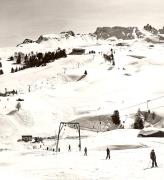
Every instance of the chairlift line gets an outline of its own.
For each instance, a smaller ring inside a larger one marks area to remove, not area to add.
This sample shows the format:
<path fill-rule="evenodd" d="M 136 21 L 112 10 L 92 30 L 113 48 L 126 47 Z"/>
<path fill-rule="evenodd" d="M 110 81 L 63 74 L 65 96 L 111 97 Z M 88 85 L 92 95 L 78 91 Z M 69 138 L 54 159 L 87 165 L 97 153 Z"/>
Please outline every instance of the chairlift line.
<path fill-rule="evenodd" d="M 141 105 L 141 104 L 145 104 L 149 102 L 153 101 L 164 98 L 164 96 L 159 96 L 159 97 L 147 100 L 147 101 L 139 103 L 140 104 L 137 104 L 127 107 L 120 109 L 121 110 L 129 109 L 130 108 Z"/>
<path fill-rule="evenodd" d="M 134 113 L 129 113 L 131 114 L 126 115 L 128 114 L 120 116 L 121 117 L 128 117 L 126 118 L 132 117 L 136 114 Z M 164 109 L 164 105 L 162 105 L 157 107 L 151 108 L 151 110 L 158 109 L 163 107 Z"/>

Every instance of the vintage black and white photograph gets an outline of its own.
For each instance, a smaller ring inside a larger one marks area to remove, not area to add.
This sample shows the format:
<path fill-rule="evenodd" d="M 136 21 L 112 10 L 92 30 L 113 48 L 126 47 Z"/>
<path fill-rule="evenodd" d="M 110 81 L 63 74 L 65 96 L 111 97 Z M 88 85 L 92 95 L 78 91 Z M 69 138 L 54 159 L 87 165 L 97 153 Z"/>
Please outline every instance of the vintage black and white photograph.
<path fill-rule="evenodd" d="M 0 0 L 0 180 L 7 180 L 164 180 L 164 22 L 164 1 L 160 0 Z"/>

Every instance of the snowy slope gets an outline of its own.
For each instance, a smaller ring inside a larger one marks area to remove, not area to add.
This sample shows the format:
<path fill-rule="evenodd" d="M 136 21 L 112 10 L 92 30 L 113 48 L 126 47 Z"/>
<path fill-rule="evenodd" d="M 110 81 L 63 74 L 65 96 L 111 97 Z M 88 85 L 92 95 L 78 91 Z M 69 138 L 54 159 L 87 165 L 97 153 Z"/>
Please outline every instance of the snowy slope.
<path fill-rule="evenodd" d="M 60 140 L 61 152 L 57 153 L 57 154 L 51 150 L 46 151 L 44 146 L 41 148 L 35 144 L 17 144 L 17 151 L 11 150 L 5 150 L 0 153 L 1 162 L 0 167 L 0 174 L 1 178 L 9 180 L 14 179 L 35 179 L 40 180 L 55 179 L 62 180 L 67 179 L 72 180 L 76 179 L 81 180 L 91 180 L 100 179 L 105 180 L 109 179 L 116 180 L 122 179 L 133 180 L 152 180 L 154 179 L 161 180 L 163 173 L 163 162 L 164 158 L 163 147 L 163 139 L 159 138 L 153 139 L 155 138 L 144 139 L 135 137 L 139 131 L 129 130 L 118 130 L 105 133 L 100 133 L 90 136 L 91 137 L 82 139 L 82 147 L 88 146 L 88 156 L 84 156 L 83 152 L 77 152 L 77 140 L 64 140 L 65 145 Z M 151 169 L 151 162 L 149 159 L 149 154 L 152 148 L 154 148 L 157 156 L 157 161 L 159 168 L 155 168 Z M 111 159 L 106 161 L 106 147 L 110 148 Z M 68 144 L 71 144 L 72 151 L 68 153 Z M 31 148 L 35 146 L 35 149 Z"/>
<path fill-rule="evenodd" d="M 5 92 L 5 88 L 9 90 L 17 89 L 18 93 L 17 95 L 5 97 L 0 97 L 0 173 L 0 177 L 4 179 L 37 179 L 42 180 L 59 179 L 68 179 L 72 180 L 77 179 L 83 180 L 101 179 L 105 180 L 110 179 L 120 180 L 121 179 L 132 180 L 144 179 L 148 180 L 152 179 L 161 180 L 163 173 L 163 165 L 164 157 L 163 148 L 164 140 L 161 138 L 137 138 L 138 130 L 129 129 L 134 121 L 133 118 L 139 107 L 143 112 L 149 109 L 162 117 L 161 122 L 156 126 L 161 129 L 164 119 L 164 84 L 163 86 L 164 77 L 163 44 L 156 44 L 152 47 L 142 39 L 137 39 L 124 41 L 120 40 L 101 43 L 87 36 L 83 36 L 83 41 L 81 35 L 71 36 L 66 42 L 65 35 L 59 44 L 57 43 L 59 36 L 53 35 L 45 35 L 48 40 L 38 43 L 27 44 L 22 47 L 4 49 L 0 49 L 0 55 L 5 74 L 0 76 L 0 92 Z M 60 43 L 65 47 L 70 48 L 80 46 L 85 46 L 87 52 L 94 50 L 96 54 L 70 55 L 66 58 L 62 58 L 43 67 L 32 68 L 23 70 L 13 74 L 9 73 L 11 66 L 11 62 L 6 61 L 9 56 L 19 51 L 27 52 L 40 50 L 44 52 L 50 49 L 56 49 Z M 88 156 L 84 157 L 83 152 L 78 152 L 78 134 L 76 130 L 68 127 L 64 127 L 61 133 L 61 139 L 59 145 L 61 149 L 60 153 L 51 151 L 56 148 L 56 140 L 44 140 L 44 144 L 24 143 L 16 142 L 24 134 L 30 134 L 34 136 L 49 137 L 57 135 L 60 121 L 68 122 L 74 120 L 80 121 L 82 119 L 86 126 L 93 126 L 92 119 L 96 122 L 96 132 L 87 129 L 81 130 L 82 144 L 82 151 L 86 145 L 88 149 Z M 125 129 L 121 129 L 105 132 L 99 132 L 104 128 L 105 124 L 100 125 L 100 117 L 110 116 L 115 109 L 119 110 L 121 122 L 124 122 Z M 159 168 L 149 169 L 144 170 L 144 168 L 150 167 L 149 152 L 153 147 L 156 151 Z M 110 53 L 112 47 L 115 52 L 115 66 L 104 60 L 103 53 Z M 107 146 L 111 149 L 111 160 L 105 160 Z M 25 100 L 21 102 L 21 107 L 19 112 L 16 107 L 18 97 Z M 117 46 L 117 42 L 125 42 L 130 46 Z M 85 70 L 87 70 L 87 76 L 78 81 L 83 75 Z M 71 144 L 72 152 L 68 152 L 68 145 Z M 49 147 L 49 151 L 44 150 Z"/>
<path fill-rule="evenodd" d="M 85 48 L 96 50 L 96 55 L 86 54 L 87 55 L 75 56 L 71 55 L 66 58 L 48 64 L 44 67 L 32 68 L 17 72 L 13 74 L 9 73 L 0 76 L 0 88 L 1 92 L 4 92 L 6 87 L 8 90 L 17 89 L 18 95 L 9 98 L 9 102 L 4 96 L 2 106 L 3 110 L 3 114 L 6 118 L 10 117 L 15 122 L 17 122 L 16 127 L 19 123 L 22 128 L 18 128 L 18 134 L 22 134 L 23 131 L 31 133 L 53 135 L 58 129 L 59 122 L 64 121 L 69 121 L 78 118 L 82 115 L 80 114 L 94 116 L 106 114 L 112 114 L 115 109 L 120 109 L 121 121 L 125 121 L 130 114 L 136 112 L 138 108 L 145 110 L 147 110 L 147 101 L 163 95 L 163 86 L 161 83 L 164 79 L 163 71 L 164 65 L 162 57 L 163 57 L 163 46 L 157 45 L 152 49 L 145 43 L 141 41 L 130 41 L 130 47 L 120 47 L 108 45 L 90 46 Z M 103 56 L 97 52 L 106 52 L 110 50 L 110 48 L 115 48 L 115 58 L 116 66 L 114 67 L 109 63 L 104 61 Z M 163 116 L 163 98 L 149 102 L 149 107 Z M 18 97 L 26 99 L 22 104 L 21 112 L 16 112 L 8 116 L 9 112 L 15 111 L 16 101 Z M 77 81 L 83 74 L 86 69 L 88 71 L 88 75 L 80 81 Z M 140 104 L 131 108 L 126 108 L 136 104 Z M 31 90 L 28 93 L 29 85 Z M 142 56 L 145 58 L 136 58 Z"/>

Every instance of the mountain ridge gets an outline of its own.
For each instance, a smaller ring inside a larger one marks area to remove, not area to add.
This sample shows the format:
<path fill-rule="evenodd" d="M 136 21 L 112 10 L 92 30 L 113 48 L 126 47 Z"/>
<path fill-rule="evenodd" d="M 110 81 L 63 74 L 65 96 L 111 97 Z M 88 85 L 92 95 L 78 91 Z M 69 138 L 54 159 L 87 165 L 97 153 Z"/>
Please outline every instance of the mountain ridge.
<path fill-rule="evenodd" d="M 130 40 L 138 38 L 139 39 L 147 38 L 147 33 L 150 33 L 150 35 L 155 36 L 159 40 L 157 41 L 163 40 L 164 28 L 158 30 L 149 24 L 148 24 L 144 26 L 142 30 L 137 27 L 133 26 L 125 27 L 121 26 L 105 27 L 97 27 L 95 32 L 93 33 L 83 34 L 85 33 L 77 33 L 77 34 L 71 30 L 67 31 L 61 32 L 58 34 L 44 34 L 39 36 L 37 40 L 26 39 L 21 43 L 17 45 L 17 47 L 21 47 L 25 44 L 33 44 L 31 43 L 39 44 L 44 43 L 47 41 L 56 41 L 56 44 L 61 44 L 58 42 L 65 40 L 70 41 L 68 40 L 72 41 L 72 45 L 74 43 L 73 41 L 78 38 L 78 40 L 85 41 L 85 39 L 90 39 L 94 41 L 95 42 L 98 40 L 107 40 L 114 37 L 114 38 L 119 39 L 126 40 Z"/>

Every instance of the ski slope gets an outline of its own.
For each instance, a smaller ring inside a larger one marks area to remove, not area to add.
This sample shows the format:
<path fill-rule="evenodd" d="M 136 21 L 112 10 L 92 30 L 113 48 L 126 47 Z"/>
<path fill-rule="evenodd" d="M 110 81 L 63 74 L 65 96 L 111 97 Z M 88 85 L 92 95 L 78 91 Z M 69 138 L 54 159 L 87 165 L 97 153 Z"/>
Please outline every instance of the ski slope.
<path fill-rule="evenodd" d="M 54 134 L 58 129 L 59 122 L 64 121 L 70 121 L 80 117 L 83 115 L 92 116 L 108 114 L 112 114 L 115 109 L 120 109 L 121 121 L 125 121 L 130 114 L 136 112 L 138 108 L 143 110 L 147 110 L 147 100 L 153 100 L 149 102 L 149 108 L 163 116 L 163 85 L 160 83 L 164 81 L 163 71 L 164 66 L 162 61 L 163 51 L 161 45 L 156 45 L 153 49 L 149 49 L 149 45 L 138 41 L 136 42 L 130 41 L 131 45 L 130 47 L 118 47 L 114 45 L 89 46 L 88 49 L 93 49 L 97 52 L 105 52 L 111 48 L 115 48 L 115 59 L 116 65 L 114 68 L 109 62 L 105 62 L 101 54 L 97 53 L 95 55 L 89 54 L 79 56 L 77 55 L 68 55 L 68 57 L 48 64 L 44 67 L 32 68 L 17 72 L 13 74 L 9 73 L 6 73 L 0 77 L 0 91 L 4 92 L 6 87 L 8 90 L 17 89 L 18 95 L 1 98 L 1 111 L 4 117 L 9 121 L 14 121 L 9 123 L 15 126 L 20 126 L 23 128 L 17 128 L 19 136 L 25 129 L 29 129 L 29 133 L 35 132 L 42 133 Z M 19 112 L 12 113 L 15 109 L 17 98 L 23 98 L 22 106 Z M 80 81 L 77 81 L 83 74 L 86 69 L 88 74 L 85 78 Z M 146 58 L 136 58 L 142 56 Z M 2 62 L 6 60 L 3 58 Z"/>
<path fill-rule="evenodd" d="M 55 179 L 62 180 L 67 179 L 72 180 L 76 179 L 81 180 L 83 179 L 88 180 L 102 179 L 104 180 L 108 179 L 117 180 L 122 179 L 135 180 L 142 179 L 151 180 L 155 179 L 160 180 L 163 175 L 163 163 L 164 159 L 163 146 L 164 141 L 160 138 L 137 138 L 136 136 L 138 131 L 134 130 L 116 130 L 105 133 L 96 133 L 91 135 L 87 138 L 82 138 L 82 151 L 78 153 L 77 146 L 77 140 L 61 140 L 60 142 L 61 152 L 56 153 L 51 150 L 47 151 L 45 146 L 39 149 L 39 145 L 26 143 L 27 144 L 19 144 L 11 150 L 3 150 L 0 154 L 1 161 L 0 168 L 0 177 L 4 179 L 27 179 L 50 180 Z M 152 148 L 154 148 L 157 156 L 157 161 L 159 168 L 151 168 L 151 163 L 149 159 L 149 154 Z M 106 161 L 106 147 L 109 147 L 111 151 L 111 159 Z M 83 149 L 86 145 L 88 148 L 88 156 L 83 156 Z M 72 151 L 68 153 L 68 144 L 71 144 Z"/>
<path fill-rule="evenodd" d="M 6 179 L 39 179 L 43 180 L 56 179 L 84 179 L 88 180 L 97 179 L 110 179 L 114 180 L 127 179 L 153 179 L 161 180 L 163 170 L 163 163 L 164 159 L 163 146 L 164 142 L 162 138 L 137 138 L 138 130 L 129 129 L 133 123 L 132 115 L 137 112 L 138 108 L 147 111 L 148 105 L 150 109 L 164 118 L 164 86 L 162 83 L 164 80 L 164 63 L 163 59 L 164 53 L 162 44 L 157 44 L 151 49 L 149 44 L 142 40 L 134 39 L 136 40 L 126 41 L 130 46 L 116 46 L 116 42 L 105 43 L 97 45 L 96 42 L 85 45 L 86 51 L 95 50 L 96 54 L 74 55 L 70 55 L 66 58 L 60 59 L 46 65 L 48 66 L 27 69 L 11 74 L 10 72 L 11 64 L 7 59 L 14 51 L 19 50 L 31 51 L 31 47 L 27 46 L 0 50 L 0 57 L 5 69 L 5 74 L 0 76 L 0 92 L 5 92 L 5 88 L 9 90 L 17 89 L 18 93 L 17 95 L 5 97 L 0 97 L 0 143 L 1 147 L 0 156 L 0 177 Z M 56 140 L 45 141 L 40 149 L 40 144 L 24 143 L 16 142 L 24 134 L 30 134 L 34 136 L 49 137 L 57 135 L 60 122 L 68 122 L 74 120 L 78 120 L 83 117 L 94 117 L 112 114 L 115 109 L 119 109 L 121 122 L 124 122 L 125 129 L 106 132 L 99 132 L 100 126 L 97 132 L 82 130 L 82 152 L 78 152 L 78 145 L 77 132 L 73 129 L 67 128 L 62 132 L 60 144 L 61 152 L 57 154 L 51 150 L 56 147 Z M 149 160 L 149 153 L 153 147 L 157 154 L 157 162 L 159 162 L 159 168 L 143 170 L 145 168 L 150 167 Z M 114 68 L 110 63 L 105 61 L 102 54 L 110 52 L 111 47 L 115 50 L 115 64 Z M 111 149 L 111 160 L 105 160 L 107 146 Z M 16 106 L 18 97 L 25 100 L 21 102 L 21 109 L 17 111 Z M 88 157 L 83 157 L 83 150 L 86 145 L 88 149 Z M 41 45 L 45 52 L 49 50 L 47 43 Z M 83 76 L 85 69 L 88 73 L 87 76 L 78 81 Z M 72 152 L 67 151 L 68 144 L 71 144 Z M 32 46 L 35 52 L 40 48 Z M 163 118 L 159 127 L 163 128 Z M 46 151 L 47 146 L 50 150 Z"/>

